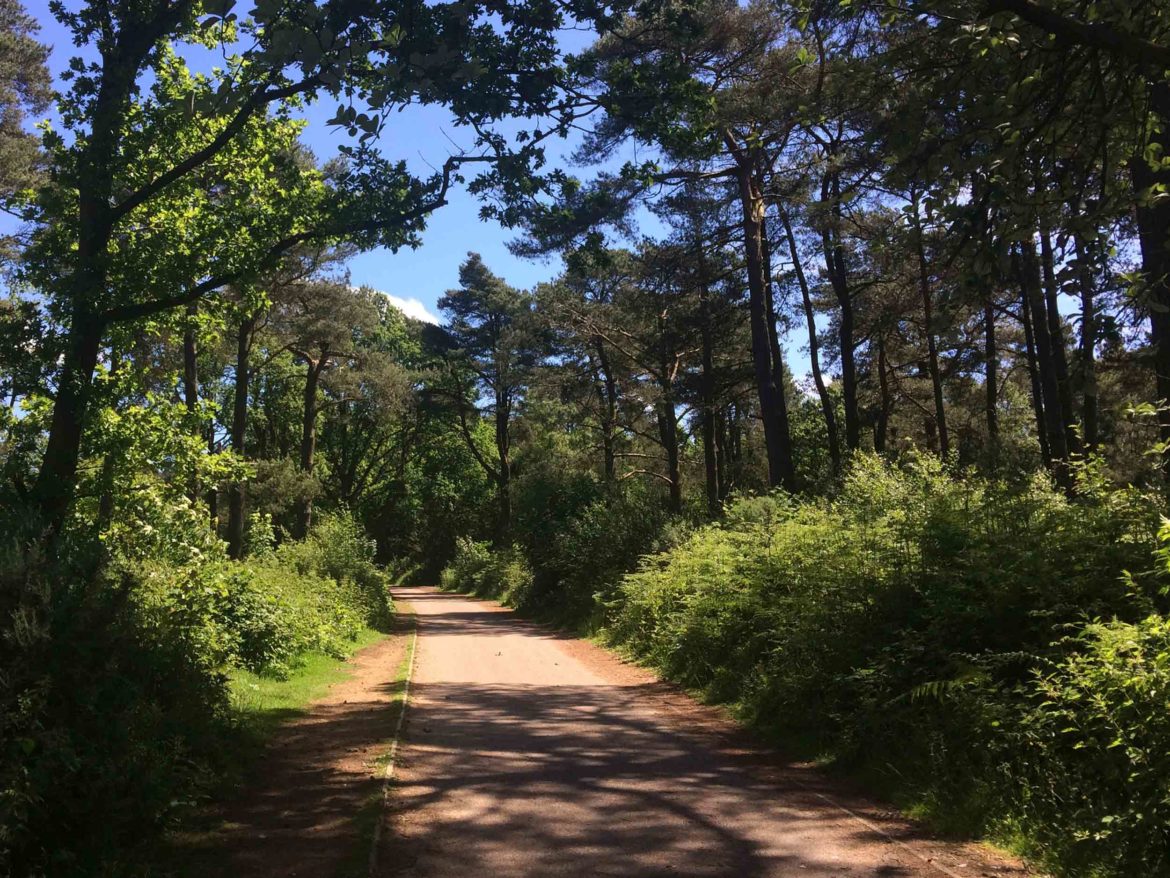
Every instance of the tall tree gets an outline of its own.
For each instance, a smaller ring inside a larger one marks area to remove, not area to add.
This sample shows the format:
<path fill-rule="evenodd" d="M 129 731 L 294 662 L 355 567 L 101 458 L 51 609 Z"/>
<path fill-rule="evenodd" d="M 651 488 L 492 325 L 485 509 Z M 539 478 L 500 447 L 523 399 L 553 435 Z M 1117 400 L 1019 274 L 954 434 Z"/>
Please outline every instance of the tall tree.
<path fill-rule="evenodd" d="M 453 391 L 463 434 L 468 446 L 495 485 L 497 497 L 496 541 L 503 545 L 509 538 L 512 515 L 511 484 L 512 479 L 511 434 L 512 416 L 522 400 L 533 370 L 541 358 L 543 343 L 533 312 L 533 301 L 530 295 L 509 285 L 490 271 L 478 254 L 469 253 L 459 270 L 459 287 L 447 291 L 439 302 L 439 308 L 449 316 L 448 332 L 454 344 L 456 369 L 469 369 L 474 377 L 471 387 L 456 386 Z M 492 421 L 495 451 L 494 461 L 482 453 L 468 418 L 472 415 L 479 417 L 481 412 Z"/>
<path fill-rule="evenodd" d="M 32 498 L 50 532 L 60 529 L 72 497 L 103 338 L 115 324 L 153 317 L 254 278 L 302 243 L 348 240 L 360 247 L 411 245 L 431 212 L 444 204 L 459 168 L 469 161 L 491 162 L 508 150 L 506 140 L 492 132 L 492 123 L 507 115 L 537 115 L 558 105 L 556 30 L 572 6 L 509 9 L 486 22 L 481 4 L 438 5 L 413 0 L 385 4 L 305 3 L 294 8 L 262 3 L 245 19 L 231 12 L 230 0 L 210 14 L 198 0 L 117 0 L 57 13 L 78 46 L 93 46 L 94 61 L 77 60 L 60 109 L 66 132 L 45 137 L 51 174 L 23 215 L 36 226 L 32 281 L 53 299 L 66 334 L 50 426 Z M 448 104 L 462 121 L 475 124 L 482 152 L 451 157 L 437 173 L 422 179 L 378 153 L 375 138 L 388 111 L 415 101 Z M 288 102 L 329 95 L 341 103 L 333 122 L 353 134 L 348 167 L 329 178 L 280 160 L 272 140 L 293 129 Z M 191 76 L 171 47 L 176 41 L 225 47 L 229 63 L 207 76 Z M 542 157 L 539 144 L 548 134 L 529 132 L 507 166 L 509 174 Z M 205 186 L 208 170 L 218 168 L 219 186 Z"/>
<path fill-rule="evenodd" d="M 306 478 L 313 474 L 319 416 L 325 404 L 322 399 L 322 384 L 333 378 L 334 392 L 331 405 L 346 400 L 345 377 L 354 370 L 337 367 L 357 365 L 362 356 L 361 343 L 377 326 L 378 314 L 371 297 L 371 291 L 354 289 L 341 281 L 309 281 L 289 285 L 280 291 L 280 298 L 275 301 L 270 327 L 282 344 L 302 362 L 305 368 L 300 435 L 299 465 Z M 312 522 L 312 499 L 306 497 L 299 502 L 294 527 L 294 536 L 304 538 Z"/>

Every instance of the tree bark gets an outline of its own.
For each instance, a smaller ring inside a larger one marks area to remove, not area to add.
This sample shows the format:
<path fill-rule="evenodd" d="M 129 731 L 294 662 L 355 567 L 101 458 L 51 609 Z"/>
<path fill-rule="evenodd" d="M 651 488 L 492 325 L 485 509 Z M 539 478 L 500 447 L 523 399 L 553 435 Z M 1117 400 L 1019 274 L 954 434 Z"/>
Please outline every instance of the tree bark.
<path fill-rule="evenodd" d="M 801 294 L 809 341 L 810 368 L 821 406 L 826 426 L 828 446 L 832 468 L 835 473 L 841 470 L 841 454 L 835 408 L 825 382 L 820 362 L 819 342 L 810 290 L 800 259 L 792 226 L 786 211 L 780 208 L 779 213 L 785 232 L 791 258 Z"/>
<path fill-rule="evenodd" d="M 1058 400 L 1067 449 L 1070 455 L 1079 455 L 1081 451 L 1081 441 L 1076 429 L 1076 419 L 1069 373 L 1066 344 L 1058 306 L 1059 285 L 1057 280 L 1050 231 L 1044 227 L 1040 233 L 1041 255 L 1044 283 L 1047 325 L 1050 337 L 1053 365 L 1057 381 Z"/>
<path fill-rule="evenodd" d="M 327 362 L 327 356 L 323 355 L 316 360 L 306 358 L 308 366 L 303 396 L 302 433 L 300 448 L 300 469 L 310 476 L 313 471 L 317 432 L 316 428 L 318 412 L 317 397 L 320 376 Z M 296 521 L 294 537 L 304 540 L 312 525 L 313 504 L 311 497 L 306 497 L 300 502 Z"/>
<path fill-rule="evenodd" d="M 715 517 L 721 509 L 718 464 L 716 450 L 716 415 L 714 357 L 710 307 L 710 294 L 705 282 L 701 280 L 699 290 L 700 304 L 701 374 L 700 378 L 702 411 L 701 422 L 705 477 L 705 491 L 708 514 Z"/>
<path fill-rule="evenodd" d="M 182 345 L 183 361 L 183 394 L 185 407 L 193 422 L 198 405 L 198 387 L 196 333 L 195 319 L 198 313 L 198 304 L 194 302 L 187 306 Z M 188 497 L 192 504 L 196 503 L 200 495 L 200 488 L 197 476 L 192 473 L 187 492 Z"/>
<path fill-rule="evenodd" d="M 1078 280 L 1081 303 L 1081 331 L 1079 348 L 1082 390 L 1082 415 L 1083 437 L 1086 450 L 1091 453 L 1095 451 L 1098 443 L 1099 417 L 1098 386 L 1095 355 L 1097 332 L 1095 304 L 1094 263 L 1087 242 L 1078 234 L 1075 238 Z"/>
<path fill-rule="evenodd" d="M 728 496 L 729 490 L 727 468 L 727 429 L 725 412 L 721 409 L 716 413 L 714 425 L 714 435 L 718 498 L 721 504 Z"/>
<path fill-rule="evenodd" d="M 680 462 L 678 437 L 677 416 L 673 399 L 668 396 L 657 402 L 657 418 L 660 440 L 666 455 L 667 477 L 669 484 L 669 507 L 671 512 L 677 514 L 682 512 L 682 496 Z"/>
<path fill-rule="evenodd" d="M 777 392 L 774 381 L 770 336 L 768 325 L 768 286 L 766 282 L 762 238 L 763 201 L 755 186 L 750 167 L 745 161 L 737 164 L 737 178 L 743 218 L 742 223 L 748 279 L 752 359 L 763 427 L 769 472 L 769 485 L 791 487 L 793 467 L 790 454 L 786 457 L 785 448 L 791 444 L 789 438 L 781 435 L 782 421 L 778 413 Z"/>
<path fill-rule="evenodd" d="M 63 292 L 70 302 L 67 338 L 45 449 L 31 495 L 50 546 L 56 541 L 75 496 L 82 441 L 92 395 L 92 382 L 107 321 L 87 304 L 108 289 L 108 275 L 105 264 L 112 227 L 114 165 L 126 112 L 139 70 L 171 19 L 162 15 L 154 22 L 164 30 L 124 31 L 102 49 L 101 70 L 91 109 L 92 123 L 76 166 L 78 239 L 69 276 L 63 280 Z"/>
<path fill-rule="evenodd" d="M 1047 419 L 1044 411 L 1043 392 L 1041 382 L 1033 328 L 1033 323 L 1027 290 L 1020 274 L 1020 289 L 1021 313 L 1020 318 L 1025 338 L 1025 358 L 1029 374 L 1031 396 L 1039 446 L 1043 463 L 1049 469 L 1052 465 L 1052 453 L 1048 442 Z M 1013 262 L 1019 263 L 1017 256 L 1013 253 Z"/>
<path fill-rule="evenodd" d="M 613 482 L 616 478 L 616 459 L 615 436 L 617 400 L 617 385 L 605 346 L 600 337 L 594 337 L 594 344 L 597 360 L 597 369 L 600 379 L 597 387 L 602 437 L 604 474 L 606 481 Z"/>
<path fill-rule="evenodd" d="M 1030 240 L 1021 243 L 1018 261 L 1019 276 L 1035 351 L 1035 363 L 1042 406 L 1043 419 L 1051 465 L 1059 483 L 1065 486 L 1069 485 L 1068 454 L 1065 429 L 1062 419 L 1057 376 L 1052 354 L 1052 337 L 1048 329 L 1047 306 L 1041 286 L 1040 272 L 1034 243 Z"/>
<path fill-rule="evenodd" d="M 940 458 L 946 459 L 949 453 L 949 435 L 947 426 L 944 395 L 939 364 L 937 342 L 934 331 L 933 295 L 931 287 L 923 233 L 919 211 L 919 201 L 916 192 L 912 192 L 911 205 L 914 221 L 914 234 L 919 276 L 919 287 L 923 309 L 924 333 L 927 345 L 928 363 L 928 370 L 931 380 Z"/>
<path fill-rule="evenodd" d="M 496 545 L 500 547 L 505 546 L 510 538 L 512 512 L 510 491 L 511 479 L 510 452 L 510 435 L 509 431 L 511 404 L 510 394 L 505 390 L 498 390 L 496 394 L 495 419 L 495 438 L 498 462 L 497 474 L 497 497 L 498 505 L 496 535 Z"/>
<path fill-rule="evenodd" d="M 76 492 L 76 482 L 83 432 L 92 390 L 92 377 L 97 365 L 105 325 L 83 307 L 75 306 L 69 332 L 69 343 L 64 356 L 51 418 L 48 439 L 34 488 L 35 501 L 50 540 L 54 540 L 63 524 Z"/>
<path fill-rule="evenodd" d="M 1170 198 L 1164 194 L 1170 190 L 1170 169 L 1163 163 L 1154 169 L 1143 153 L 1139 153 L 1130 160 L 1130 172 L 1135 192 L 1136 212 L 1142 261 L 1145 298 L 1148 304 L 1154 357 L 1155 392 L 1159 407 L 1158 416 L 1161 440 L 1170 443 Z M 1150 112 L 1160 121 L 1160 131 L 1151 133 L 1149 145 L 1157 163 L 1170 153 L 1170 81 L 1163 80 L 1149 83 Z M 1170 449 L 1163 458 L 1163 473 L 1170 480 Z M 1162 196 L 1153 197 L 1161 190 Z"/>
<path fill-rule="evenodd" d="M 878 356 L 878 373 L 880 397 L 880 410 L 874 426 L 874 451 L 879 454 L 883 454 L 887 451 L 888 429 L 889 419 L 892 407 L 887 376 L 888 366 L 885 349 L 885 337 L 879 334 L 877 338 Z"/>
<path fill-rule="evenodd" d="M 775 392 L 777 431 L 780 440 L 783 466 L 782 483 L 785 489 L 792 493 L 796 491 L 795 467 L 787 402 L 783 352 L 779 342 L 773 290 L 770 245 L 761 199 L 760 226 L 766 300 L 766 307 L 770 354 L 772 365 L 772 381 Z"/>
<path fill-rule="evenodd" d="M 851 451 L 860 448 L 860 423 L 857 396 L 855 325 L 853 301 L 849 288 L 843 248 L 840 241 L 841 211 L 839 174 L 833 173 L 823 178 L 821 197 L 829 206 L 831 222 L 822 229 L 822 240 L 827 273 L 839 307 L 838 335 L 842 370 L 842 386 L 845 420 L 846 445 Z"/>
<path fill-rule="evenodd" d="M 997 456 L 999 437 L 998 408 L 998 373 L 999 357 L 997 344 L 994 303 L 989 293 L 984 303 L 985 408 L 986 426 L 993 459 Z"/>

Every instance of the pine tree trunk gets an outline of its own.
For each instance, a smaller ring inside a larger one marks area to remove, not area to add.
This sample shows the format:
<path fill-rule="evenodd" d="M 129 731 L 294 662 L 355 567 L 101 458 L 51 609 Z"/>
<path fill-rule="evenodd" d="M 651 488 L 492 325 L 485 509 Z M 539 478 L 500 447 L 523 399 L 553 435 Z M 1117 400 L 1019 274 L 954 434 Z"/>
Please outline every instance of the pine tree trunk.
<path fill-rule="evenodd" d="M 1081 451 L 1081 441 L 1076 429 L 1077 423 L 1069 374 L 1066 344 L 1058 307 L 1059 284 L 1056 277 L 1053 251 L 1050 232 L 1046 228 L 1041 230 L 1041 260 L 1043 272 L 1047 323 L 1050 337 L 1053 365 L 1057 380 L 1057 391 L 1062 423 L 1064 429 L 1066 446 L 1070 455 L 1079 455 Z"/>
<path fill-rule="evenodd" d="M 822 200 L 829 203 L 831 223 L 822 229 L 822 241 L 827 272 L 839 307 L 838 335 L 842 370 L 842 386 L 845 420 L 846 445 L 852 451 L 860 448 L 860 421 L 857 397 L 856 351 L 854 306 L 849 287 L 843 248 L 840 241 L 841 214 L 839 174 L 833 173 L 822 180 Z"/>
<path fill-rule="evenodd" d="M 1170 188 L 1170 169 L 1163 161 L 1170 152 L 1170 80 L 1152 81 L 1149 86 L 1150 107 L 1153 115 L 1160 121 L 1161 131 L 1151 132 L 1149 151 L 1161 165 L 1155 170 L 1142 152 L 1134 156 L 1129 165 L 1135 193 L 1136 212 L 1145 285 L 1144 289 L 1149 311 L 1154 352 L 1155 392 L 1159 405 L 1160 438 L 1170 444 L 1170 199 L 1165 194 Z M 1170 450 L 1163 459 L 1163 473 L 1170 479 Z M 1150 197 L 1157 191 L 1162 191 L 1161 197 Z"/>
<path fill-rule="evenodd" d="M 921 222 L 918 214 L 919 207 L 917 193 L 913 193 L 911 206 L 914 218 L 915 242 L 919 273 L 919 286 L 923 309 L 924 333 L 927 345 L 928 361 L 928 371 L 931 379 L 939 453 L 944 460 L 949 454 L 949 436 L 947 426 L 944 395 L 939 364 L 937 342 L 934 331 L 934 306 Z"/>
<path fill-rule="evenodd" d="M 318 412 L 317 397 L 320 376 L 327 359 L 323 356 L 315 361 L 309 359 L 303 398 L 302 423 L 302 435 L 300 449 L 300 468 L 307 476 L 313 473 L 316 440 L 316 428 Z M 313 503 L 309 496 L 300 501 L 295 527 L 294 536 L 299 539 L 305 539 L 312 525 Z"/>
<path fill-rule="evenodd" d="M 727 426 L 725 413 L 721 408 L 717 413 L 715 418 L 714 437 L 716 458 L 717 490 L 720 504 L 727 498 L 729 491 L 727 468 Z"/>
<path fill-rule="evenodd" d="M 786 211 L 782 209 L 779 212 L 786 236 L 790 255 L 802 297 L 803 309 L 807 326 L 810 367 L 826 426 L 828 446 L 832 468 L 835 473 L 841 470 L 841 454 L 835 408 L 826 386 L 820 362 L 819 344 L 810 289 L 799 256 L 794 233 Z"/>
<path fill-rule="evenodd" d="M 774 487 L 784 485 L 785 474 L 791 470 L 791 461 L 785 461 L 786 439 L 779 434 L 781 421 L 778 415 L 768 323 L 768 289 L 765 276 L 762 236 L 763 201 L 756 190 L 750 166 L 742 162 L 736 169 L 742 212 L 742 223 L 749 291 L 749 307 L 752 361 L 763 426 L 769 473 L 769 484 Z"/>
<path fill-rule="evenodd" d="M 1097 449 L 1099 424 L 1098 417 L 1098 387 L 1095 354 L 1097 327 L 1095 304 L 1095 286 L 1093 278 L 1093 263 L 1088 246 L 1081 236 L 1076 235 L 1076 255 L 1078 270 L 1078 283 L 1081 302 L 1081 332 L 1079 352 L 1080 357 L 1081 381 L 1083 387 L 1082 408 L 1083 436 L 1086 450 L 1091 453 Z"/>
<path fill-rule="evenodd" d="M 892 408 L 888 383 L 888 367 L 885 349 L 885 337 L 879 334 L 877 338 L 878 356 L 877 364 L 880 396 L 880 410 L 874 426 L 874 451 L 879 454 L 883 454 L 887 451 L 888 429 L 889 419 Z"/>
<path fill-rule="evenodd" d="M 994 304 L 989 293 L 984 303 L 985 414 L 988 438 L 993 458 L 997 455 L 999 436 L 998 411 L 998 373 L 999 357 L 997 343 Z"/>
<path fill-rule="evenodd" d="M 667 475 L 669 486 L 669 510 L 675 514 L 682 513 L 682 503 L 681 477 L 677 422 L 677 416 L 673 399 L 666 397 L 657 403 L 657 418 L 660 440 L 666 455 Z"/>
<path fill-rule="evenodd" d="M 617 400 L 617 389 L 616 382 L 605 346 L 600 337 L 595 337 L 594 344 L 600 381 L 597 385 L 597 392 L 600 414 L 602 438 L 604 474 L 606 481 L 613 482 L 616 478 L 616 459 L 615 436 Z"/>
<path fill-rule="evenodd" d="M 1068 468 L 1068 452 L 1065 427 L 1062 421 L 1058 382 L 1052 351 L 1052 337 L 1049 330 L 1046 301 L 1041 285 L 1040 272 L 1034 242 L 1026 241 L 1021 244 L 1018 265 L 1029 317 L 1035 352 L 1035 362 L 1040 390 L 1044 423 L 1053 471 L 1059 483 L 1067 487 L 1070 483 Z"/>
<path fill-rule="evenodd" d="M 1027 290 L 1021 276 L 1021 322 L 1025 337 L 1025 355 L 1030 381 L 1030 389 L 1039 447 L 1044 465 L 1050 469 L 1052 465 L 1052 454 L 1048 441 L 1047 420 L 1044 410 L 1043 393 L 1036 350 L 1033 323 Z M 1013 262 L 1019 263 L 1017 256 L 1013 253 Z"/>
<path fill-rule="evenodd" d="M 779 341 L 773 293 L 770 247 L 765 218 L 761 213 L 760 223 L 761 235 L 761 251 L 763 260 L 767 321 L 773 385 L 776 405 L 777 431 L 781 446 L 782 486 L 791 493 L 796 493 L 795 468 L 787 403 L 783 353 Z"/>
<path fill-rule="evenodd" d="M 495 419 L 495 439 L 497 451 L 497 497 L 498 505 L 495 543 L 497 547 L 506 546 L 510 539 L 512 511 L 511 502 L 510 430 L 511 396 L 506 390 L 498 390 L 496 394 Z"/>
<path fill-rule="evenodd" d="M 701 420 L 705 478 L 705 493 L 708 513 L 714 517 L 720 510 L 719 476 L 716 449 L 716 415 L 714 358 L 710 306 L 710 295 L 705 283 L 700 282 L 699 290 L 700 300 L 701 382 L 702 411 Z"/>

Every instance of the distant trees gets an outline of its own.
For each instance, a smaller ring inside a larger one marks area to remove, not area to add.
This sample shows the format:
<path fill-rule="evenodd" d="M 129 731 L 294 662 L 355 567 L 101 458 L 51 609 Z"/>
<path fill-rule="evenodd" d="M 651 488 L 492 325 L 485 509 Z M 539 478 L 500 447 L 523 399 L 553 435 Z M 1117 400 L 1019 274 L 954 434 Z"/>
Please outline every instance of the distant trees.
<path fill-rule="evenodd" d="M 369 293 L 353 289 L 342 282 L 318 281 L 290 285 L 275 304 L 271 327 L 285 347 L 305 366 L 299 458 L 300 469 L 307 476 L 312 476 L 317 440 L 318 417 L 325 403 L 321 400 L 323 380 L 332 391 L 330 403 L 335 405 L 347 398 L 347 388 L 360 380 L 353 374 L 363 357 L 362 342 L 370 336 L 378 322 L 378 313 Z M 307 498 L 299 502 L 294 536 L 303 538 L 310 528 L 313 502 Z"/>
<path fill-rule="evenodd" d="M 36 41 L 39 26 L 35 19 L 29 16 L 18 0 L 0 0 L 0 204 L 36 182 L 41 159 L 36 136 L 25 129 L 28 114 L 41 114 L 48 105 L 51 95 L 51 83 L 47 67 L 48 48 Z"/>
<path fill-rule="evenodd" d="M 534 368 L 542 354 L 543 341 L 533 314 L 531 296 L 505 283 L 488 269 L 478 254 L 470 253 L 459 270 L 459 287 L 445 292 L 438 306 L 449 318 L 448 332 L 453 343 L 456 370 L 452 373 L 449 393 L 454 402 L 460 426 L 467 445 L 495 486 L 498 506 L 496 526 L 496 540 L 507 541 L 512 517 L 511 488 L 512 469 L 511 448 L 511 428 L 513 413 L 522 400 Z M 490 457 L 481 450 L 469 419 L 483 411 L 493 425 L 494 454 Z M 459 371 L 466 369 L 472 380 L 463 382 Z"/>
<path fill-rule="evenodd" d="M 557 99 L 555 30 L 570 8 L 510 12 L 486 30 L 476 24 L 483 11 L 476 5 L 438 7 L 410 0 L 376 9 L 327 3 L 292 12 L 266 4 L 242 19 L 228 2 L 213 11 L 192 0 L 139 2 L 117 1 L 59 14 L 78 45 L 94 44 L 96 61 L 75 64 L 58 108 L 66 130 L 45 135 L 45 161 L 50 172 L 18 211 L 31 228 L 32 244 L 23 255 L 25 280 L 50 300 L 62 335 L 61 358 L 46 439 L 30 496 L 49 533 L 58 532 L 74 499 L 77 472 L 94 395 L 94 376 L 112 328 L 168 315 L 232 287 L 248 286 L 299 246 L 346 243 L 360 248 L 409 246 L 468 162 L 494 168 L 492 180 L 505 181 L 541 159 L 538 144 L 546 134 L 515 138 L 515 148 L 491 130 L 493 122 L 511 115 L 545 116 L 572 111 Z M 413 101 L 444 103 L 462 120 L 476 125 L 481 153 L 450 157 L 435 174 L 420 179 L 380 154 L 373 144 L 386 112 Z M 342 102 L 333 123 L 348 130 L 355 140 L 324 174 L 298 154 L 291 102 L 327 95 Z M 229 64 L 207 76 L 191 74 L 174 46 L 184 43 L 231 47 Z M 27 21 L 6 5 L 7 41 L 28 58 Z M 25 100 L 41 100 L 33 63 L 21 94 Z"/>
<path fill-rule="evenodd" d="M 553 174 L 548 198 L 530 204 L 522 252 L 593 250 L 608 236 L 629 241 L 637 210 L 672 204 L 670 244 L 677 247 L 686 216 L 713 198 L 723 212 L 702 234 L 726 248 L 733 206 L 740 244 L 731 274 L 744 296 L 756 390 L 751 409 L 761 428 L 770 483 L 800 488 L 797 432 L 789 399 L 783 339 L 794 319 L 803 326 L 810 382 L 823 418 L 824 446 L 831 470 L 841 471 L 843 453 L 870 447 L 889 454 L 916 443 L 948 459 L 997 466 L 1023 455 L 1043 460 L 1066 486 L 1072 461 L 1101 445 L 1104 431 L 1127 431 L 1122 394 L 1103 401 L 1104 386 L 1137 388 L 1144 363 L 1154 386 L 1160 382 L 1159 253 L 1168 234 L 1153 232 L 1160 199 L 1149 175 L 1161 173 L 1157 95 L 1166 76 L 1156 68 L 1168 25 L 1144 9 L 1087 25 L 1067 5 L 930 3 L 915 16 L 865 3 L 830 10 L 819 5 L 701 3 L 683 13 L 674 5 L 639 8 L 581 58 L 580 91 L 594 100 L 593 125 L 578 158 L 607 161 L 632 141 L 647 149 L 641 159 L 582 182 Z M 678 253 L 649 284 L 702 264 L 697 251 Z M 1139 393 L 1154 402 L 1165 395 L 1153 386 Z M 1020 399 L 1029 400 L 1032 417 L 1018 416 Z M 1068 41 L 1068 50 L 1052 44 L 1045 31 Z M 1148 357 L 1142 343 L 1143 322 L 1149 332 Z"/>

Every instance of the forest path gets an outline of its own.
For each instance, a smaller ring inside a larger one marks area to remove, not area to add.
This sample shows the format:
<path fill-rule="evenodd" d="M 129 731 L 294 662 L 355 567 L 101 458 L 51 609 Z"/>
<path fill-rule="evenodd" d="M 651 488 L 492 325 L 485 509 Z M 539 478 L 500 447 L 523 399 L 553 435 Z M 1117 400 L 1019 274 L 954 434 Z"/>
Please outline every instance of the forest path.
<path fill-rule="evenodd" d="M 397 588 L 394 599 L 413 605 L 420 628 L 410 702 L 374 872 L 380 876 L 711 876 L 903 876 L 917 878 L 1024 875 L 1026 870 L 982 847 L 933 841 L 902 819 L 863 800 L 811 768 L 790 765 L 750 741 L 720 710 L 700 705 L 647 672 L 625 664 L 593 645 L 525 622 L 496 604 L 424 588 Z"/>

